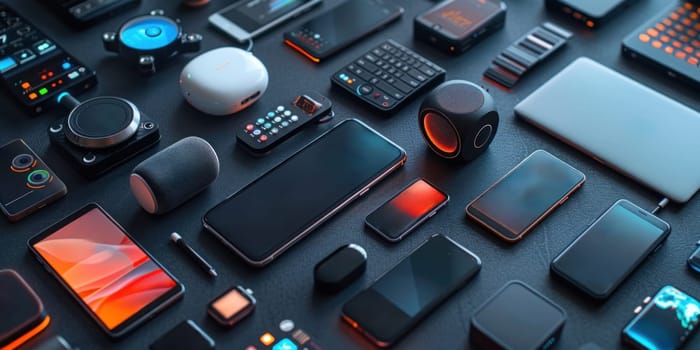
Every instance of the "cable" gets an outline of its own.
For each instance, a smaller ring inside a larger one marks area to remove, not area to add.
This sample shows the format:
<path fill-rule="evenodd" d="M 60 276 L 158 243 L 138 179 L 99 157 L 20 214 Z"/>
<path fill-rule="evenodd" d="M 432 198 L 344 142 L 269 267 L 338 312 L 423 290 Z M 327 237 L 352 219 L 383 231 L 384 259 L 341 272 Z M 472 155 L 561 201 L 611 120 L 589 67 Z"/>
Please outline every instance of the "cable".
<path fill-rule="evenodd" d="M 669 202 L 669 199 L 665 197 L 664 197 L 650 213 L 656 215 L 657 212 L 662 209 L 666 207 L 666 206 Z"/>
<path fill-rule="evenodd" d="M 251 52 L 252 54 L 253 45 L 254 47 L 254 42 L 252 38 L 248 38 L 248 46 L 246 50 L 247 52 Z"/>

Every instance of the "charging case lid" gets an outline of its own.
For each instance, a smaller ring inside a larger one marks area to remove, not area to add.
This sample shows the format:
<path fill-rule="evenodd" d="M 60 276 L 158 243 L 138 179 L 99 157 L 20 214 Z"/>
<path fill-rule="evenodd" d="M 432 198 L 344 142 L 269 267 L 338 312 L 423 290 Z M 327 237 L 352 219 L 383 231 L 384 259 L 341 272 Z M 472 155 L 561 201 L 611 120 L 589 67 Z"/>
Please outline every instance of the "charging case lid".
<path fill-rule="evenodd" d="M 0 348 L 3 348 L 24 336 L 34 332 L 38 333 L 40 326 L 47 326 L 43 324 L 47 317 L 42 302 L 32 289 L 18 273 L 13 270 L 0 270 L 0 310 L 2 310 L 2 317 L 0 317 Z"/>

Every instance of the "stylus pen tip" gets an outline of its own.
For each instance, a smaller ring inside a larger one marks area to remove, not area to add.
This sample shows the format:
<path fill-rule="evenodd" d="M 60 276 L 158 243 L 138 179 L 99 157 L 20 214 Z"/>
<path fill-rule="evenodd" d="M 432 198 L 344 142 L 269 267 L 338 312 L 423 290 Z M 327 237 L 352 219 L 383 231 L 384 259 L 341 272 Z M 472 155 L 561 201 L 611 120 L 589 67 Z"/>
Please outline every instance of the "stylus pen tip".
<path fill-rule="evenodd" d="M 209 274 L 213 277 L 217 277 L 218 275 L 218 274 L 214 269 L 210 269 L 209 272 Z"/>

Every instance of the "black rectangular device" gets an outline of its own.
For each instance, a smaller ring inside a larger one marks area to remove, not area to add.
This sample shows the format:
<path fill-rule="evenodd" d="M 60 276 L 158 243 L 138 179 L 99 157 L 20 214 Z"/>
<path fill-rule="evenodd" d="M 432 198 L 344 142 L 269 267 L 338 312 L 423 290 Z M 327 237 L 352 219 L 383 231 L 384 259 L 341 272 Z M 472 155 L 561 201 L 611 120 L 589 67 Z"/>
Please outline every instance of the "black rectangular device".
<path fill-rule="evenodd" d="M 414 21 L 414 36 L 418 39 L 438 47 L 441 51 L 453 54 L 461 54 L 491 33 L 503 27 L 505 22 L 507 7 L 505 3 L 499 0 L 448 0 L 437 5 L 428 11 L 416 17 Z"/>
<path fill-rule="evenodd" d="M 615 203 L 554 259 L 550 266 L 553 273 L 561 277 L 586 293 L 597 299 L 604 299 L 611 295 L 614 291 L 650 254 L 660 247 L 672 230 L 669 224 L 626 200 L 620 200 Z"/>
<path fill-rule="evenodd" d="M 322 2 L 322 0 L 249 0 L 247 1 L 238 1 L 215 13 L 209 17 L 209 22 L 241 43 L 253 38 L 298 15 L 311 9 Z"/>
<path fill-rule="evenodd" d="M 403 14 L 404 9 L 387 0 L 349 0 L 334 8 L 317 16 L 294 30 L 284 33 L 284 43 L 296 50 L 312 61 L 318 63 L 357 41 L 380 29 L 389 23 L 399 18 Z"/>
<path fill-rule="evenodd" d="M 332 85 L 339 87 L 374 109 L 384 112 L 393 112 L 408 103 L 417 96 L 445 80 L 445 69 L 432 62 L 408 48 L 392 40 L 387 40 L 351 62 L 331 76 Z"/>
<path fill-rule="evenodd" d="M 22 139 L 16 139 L 0 147 L 0 165 L 2 169 L 0 173 L 0 210 L 12 221 L 17 221 L 37 210 L 64 196 L 67 192 L 66 186 L 60 179 Z"/>
<path fill-rule="evenodd" d="M 393 197 L 367 216 L 365 224 L 386 239 L 393 242 L 397 242 L 423 222 L 437 213 L 439 209 L 446 205 L 449 200 L 449 195 L 435 187 L 424 179 L 418 178 L 413 181 Z"/>
<path fill-rule="evenodd" d="M 645 66 L 653 67 L 664 72 L 669 76 L 696 87 L 700 86 L 700 38 L 698 34 L 700 26 L 700 3 L 696 1 L 672 1 L 672 5 L 632 32 L 622 41 L 622 50 L 625 56 L 638 61 Z"/>
<path fill-rule="evenodd" d="M 75 95 L 93 87 L 97 82 L 95 72 L 64 50 L 52 39 L 42 32 L 25 18 L 4 3 L 0 3 L 0 75 L 4 84 L 13 96 L 29 111 L 34 114 L 40 113 L 49 107 L 58 104 L 56 97 L 63 92 L 69 92 Z"/>
<path fill-rule="evenodd" d="M 114 338 L 121 336 L 153 317 L 180 298 L 184 292 L 184 286 L 162 266 L 142 247 L 110 216 L 99 205 L 92 203 L 71 214 L 32 238 L 28 242 L 29 249 L 45 267 L 108 335 Z"/>
<path fill-rule="evenodd" d="M 404 164 L 406 157 L 405 151 L 357 119 L 348 119 L 341 122 L 278 165 L 232 195 L 207 212 L 202 219 L 204 227 L 250 264 L 263 267 L 347 205 L 369 190 L 374 185 Z"/>
<path fill-rule="evenodd" d="M 521 239 L 551 212 L 566 201 L 571 194 L 583 185 L 585 181 L 585 175 L 573 167 L 542 149 L 534 152 L 474 200 L 466 206 L 467 215 L 507 242 L 514 243 Z"/>
<path fill-rule="evenodd" d="M 589 28 L 597 28 L 601 23 L 606 21 L 635 0 L 545 0 L 546 8 L 557 11 L 569 16 L 578 22 L 584 24 Z"/>
<path fill-rule="evenodd" d="M 475 276 L 481 270 L 481 261 L 477 256 L 448 237 L 436 233 L 390 270 L 373 282 L 371 286 L 358 294 L 344 304 L 341 315 L 344 320 L 366 336 L 378 346 L 387 347 L 395 343 L 421 320 Z"/>
<path fill-rule="evenodd" d="M 109 16 L 123 10 L 137 6 L 142 0 L 39 0 L 48 7 L 54 10 L 54 13 L 60 16 L 70 24 L 78 28 L 83 28 L 87 26 L 95 24 L 101 19 Z"/>
<path fill-rule="evenodd" d="M 648 297 L 644 300 L 645 304 L 641 309 L 633 319 L 626 325 L 621 334 L 622 342 L 636 349 L 681 349 L 688 340 L 696 333 L 700 319 L 700 302 L 694 297 L 672 286 L 663 286 L 653 298 Z"/>

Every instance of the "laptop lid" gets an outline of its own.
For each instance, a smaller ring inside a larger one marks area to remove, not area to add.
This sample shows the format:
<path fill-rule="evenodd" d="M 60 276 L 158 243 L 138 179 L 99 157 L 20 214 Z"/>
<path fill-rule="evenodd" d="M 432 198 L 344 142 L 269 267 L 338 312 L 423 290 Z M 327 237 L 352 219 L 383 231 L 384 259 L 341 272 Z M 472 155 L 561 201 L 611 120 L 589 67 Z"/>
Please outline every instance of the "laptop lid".
<path fill-rule="evenodd" d="M 659 192 L 675 202 L 687 202 L 700 187 L 700 114 L 670 98 L 655 91 L 588 58 L 583 57 L 576 60 L 515 107 L 516 115 L 616 170 Z"/>

